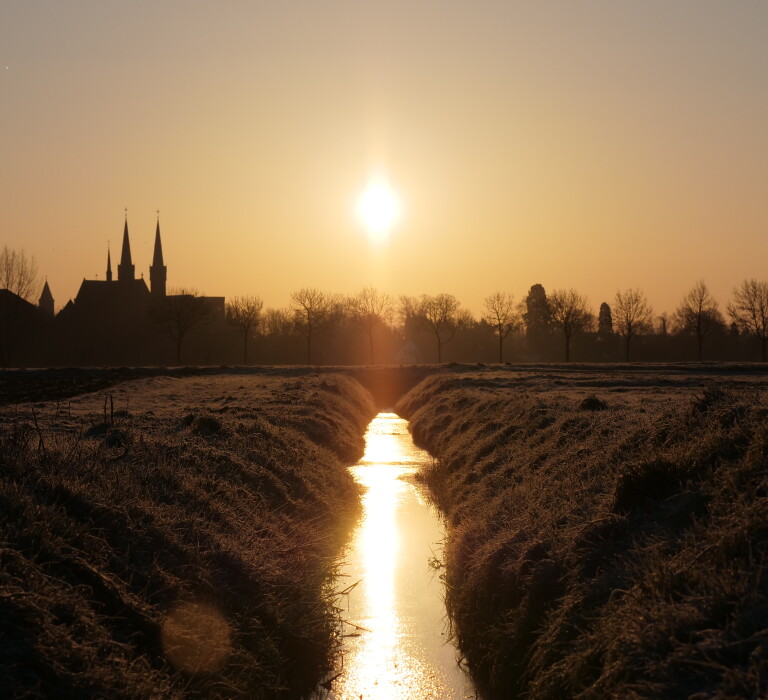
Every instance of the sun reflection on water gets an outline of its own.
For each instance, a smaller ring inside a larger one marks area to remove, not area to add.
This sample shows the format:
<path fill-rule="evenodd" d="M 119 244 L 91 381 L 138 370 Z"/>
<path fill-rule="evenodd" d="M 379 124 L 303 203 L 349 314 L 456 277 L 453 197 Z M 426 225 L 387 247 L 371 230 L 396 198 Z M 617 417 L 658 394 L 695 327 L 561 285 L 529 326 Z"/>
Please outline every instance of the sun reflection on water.
<path fill-rule="evenodd" d="M 442 528 L 434 513 L 418 494 L 410 479 L 429 456 L 414 446 L 407 431 L 407 423 L 395 414 L 381 413 L 372 421 L 366 434 L 366 449 L 363 458 L 351 470 L 357 481 L 364 486 L 363 515 L 350 547 L 344 572 L 348 583 L 360 582 L 350 596 L 344 616 L 350 623 L 341 672 L 327 698 L 350 700 L 436 699 L 474 697 L 469 682 L 456 666 L 454 648 L 444 643 L 444 610 L 441 598 L 441 583 L 428 568 L 430 549 L 442 536 Z"/>

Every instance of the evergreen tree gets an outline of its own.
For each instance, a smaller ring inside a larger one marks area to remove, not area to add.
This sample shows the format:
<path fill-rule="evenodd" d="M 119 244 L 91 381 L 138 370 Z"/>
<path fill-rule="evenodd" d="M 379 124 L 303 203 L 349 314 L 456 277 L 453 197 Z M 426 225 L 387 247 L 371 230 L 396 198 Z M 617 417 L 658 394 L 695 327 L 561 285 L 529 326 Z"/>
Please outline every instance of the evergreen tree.
<path fill-rule="evenodd" d="M 604 301 L 600 306 L 598 318 L 598 336 L 601 338 L 606 338 L 613 335 L 613 321 L 611 307 Z"/>
<path fill-rule="evenodd" d="M 526 327 L 526 336 L 529 345 L 535 352 L 542 352 L 547 346 L 550 339 L 552 327 L 552 318 L 550 306 L 544 287 L 537 283 L 531 287 L 524 301 L 523 319 Z"/>

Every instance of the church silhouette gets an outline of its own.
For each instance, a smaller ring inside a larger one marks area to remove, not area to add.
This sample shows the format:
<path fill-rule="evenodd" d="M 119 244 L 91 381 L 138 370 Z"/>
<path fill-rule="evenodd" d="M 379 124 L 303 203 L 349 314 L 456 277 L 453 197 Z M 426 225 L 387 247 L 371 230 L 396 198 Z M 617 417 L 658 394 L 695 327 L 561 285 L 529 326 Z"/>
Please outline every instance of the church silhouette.
<path fill-rule="evenodd" d="M 143 278 L 135 278 L 135 265 L 132 261 L 127 216 L 126 217 L 123 234 L 121 261 L 117 267 L 117 282 L 113 278 L 111 259 L 111 253 L 108 249 L 106 275 L 105 280 L 91 280 L 83 279 L 81 286 L 74 300 L 69 300 L 58 316 L 66 318 L 72 315 L 102 313 L 106 311 L 119 314 L 139 307 L 147 303 L 151 294 L 160 298 L 166 296 L 166 285 L 167 267 L 163 263 L 162 247 L 160 233 L 159 218 L 157 223 L 153 261 L 150 272 L 151 293 Z M 40 306 L 42 307 L 43 299 L 41 295 Z"/>
<path fill-rule="evenodd" d="M 84 279 L 75 298 L 68 301 L 58 314 L 54 315 L 54 298 L 46 281 L 37 307 L 53 321 L 50 331 L 56 345 L 49 364 L 137 365 L 172 363 L 176 359 L 173 338 L 168 339 L 169 321 L 167 315 L 183 301 L 194 299 L 197 304 L 198 319 L 185 338 L 185 361 L 207 364 L 221 360 L 216 344 L 227 331 L 224 297 L 193 297 L 189 294 L 171 295 L 167 294 L 167 267 L 164 261 L 159 218 L 156 225 L 152 263 L 149 268 L 150 287 L 146 283 L 143 275 L 137 278 L 135 265 L 132 258 L 127 215 L 126 211 L 123 233 L 120 262 L 117 266 L 117 279 L 113 277 L 111 252 L 108 248 L 105 280 Z"/>

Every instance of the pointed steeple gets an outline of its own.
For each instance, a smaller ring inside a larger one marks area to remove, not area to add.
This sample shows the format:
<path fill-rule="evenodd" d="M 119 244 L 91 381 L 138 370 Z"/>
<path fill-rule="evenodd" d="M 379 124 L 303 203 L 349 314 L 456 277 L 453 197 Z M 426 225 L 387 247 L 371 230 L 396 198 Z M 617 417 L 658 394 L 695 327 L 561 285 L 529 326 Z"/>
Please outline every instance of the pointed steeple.
<path fill-rule="evenodd" d="M 111 255 L 110 249 L 108 243 L 108 255 L 106 275 L 106 280 L 109 282 L 113 281 L 112 280 Z"/>
<path fill-rule="evenodd" d="M 135 278 L 135 265 L 132 263 L 128 230 L 127 217 L 127 210 L 126 208 L 121 260 L 118 266 L 118 281 L 133 281 Z"/>
<path fill-rule="evenodd" d="M 54 300 L 50 288 L 46 279 L 38 304 L 39 308 L 46 313 L 52 316 L 54 315 Z"/>
<path fill-rule="evenodd" d="M 164 264 L 159 223 L 159 210 L 158 215 L 154 247 L 153 262 L 150 268 L 150 288 L 153 296 L 162 297 L 166 297 L 166 288 L 167 268 Z"/>

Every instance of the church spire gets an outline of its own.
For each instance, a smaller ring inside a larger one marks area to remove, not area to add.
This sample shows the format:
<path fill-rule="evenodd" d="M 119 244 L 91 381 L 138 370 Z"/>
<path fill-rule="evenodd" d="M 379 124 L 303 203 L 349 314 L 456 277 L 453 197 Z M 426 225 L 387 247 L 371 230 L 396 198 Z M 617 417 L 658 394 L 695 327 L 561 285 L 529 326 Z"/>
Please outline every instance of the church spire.
<path fill-rule="evenodd" d="M 154 245 L 153 262 L 150 268 L 150 285 L 152 296 L 162 297 L 166 297 L 166 289 L 167 267 L 164 263 L 159 223 L 159 211 L 157 211 L 157 219 L 155 241 Z"/>
<path fill-rule="evenodd" d="M 40 309 L 50 316 L 54 316 L 54 300 L 46 277 L 46 279 L 38 305 Z"/>
<path fill-rule="evenodd" d="M 122 249 L 121 261 L 118 267 L 118 281 L 133 281 L 135 278 L 135 265 L 132 263 L 128 230 L 127 217 L 127 209 L 126 209 Z"/>
<path fill-rule="evenodd" d="M 109 244 L 108 245 L 108 255 L 106 275 L 106 280 L 111 283 L 112 280 L 111 256 Z"/>

